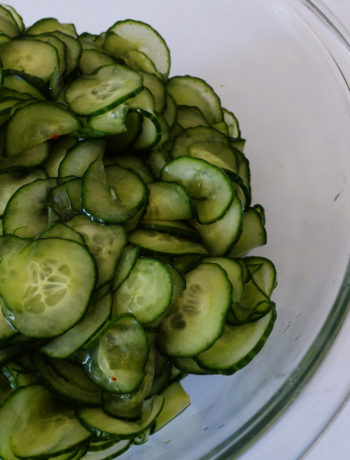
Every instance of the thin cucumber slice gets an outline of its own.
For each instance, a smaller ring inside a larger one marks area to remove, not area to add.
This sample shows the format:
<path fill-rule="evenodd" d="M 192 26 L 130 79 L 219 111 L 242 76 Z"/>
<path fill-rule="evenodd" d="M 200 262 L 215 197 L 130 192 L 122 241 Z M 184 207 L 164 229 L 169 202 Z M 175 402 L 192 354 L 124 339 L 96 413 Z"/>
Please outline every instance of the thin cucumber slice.
<path fill-rule="evenodd" d="M 10 445 L 15 456 L 22 458 L 29 458 L 43 456 L 48 457 L 56 454 L 60 454 L 84 443 L 89 439 L 90 435 L 88 431 L 82 427 L 74 415 L 74 409 L 70 406 L 55 398 L 44 386 L 38 384 L 34 384 L 25 387 L 21 387 L 13 396 L 12 405 L 18 408 L 15 412 L 15 420 L 11 428 L 10 435 Z"/>
<path fill-rule="evenodd" d="M 2 4 L 2 8 L 6 9 L 9 12 L 16 23 L 18 28 L 19 32 L 23 33 L 25 29 L 22 16 L 16 11 L 16 9 L 11 6 L 6 4 Z"/>
<path fill-rule="evenodd" d="M 96 261 L 98 272 L 98 281 L 97 285 L 101 286 L 112 279 L 115 271 L 116 265 L 127 242 L 127 236 L 123 227 L 119 225 L 111 225 L 105 226 L 99 223 L 91 221 L 87 216 L 77 215 L 65 223 L 82 235 L 87 246 Z"/>
<path fill-rule="evenodd" d="M 106 147 L 106 141 L 101 139 L 97 140 L 90 140 L 78 143 L 69 149 L 66 155 L 60 164 L 58 172 L 61 177 L 68 176 L 73 176 L 82 177 L 92 162 L 99 158 L 102 158 Z"/>
<path fill-rule="evenodd" d="M 38 179 L 22 186 L 13 194 L 6 207 L 3 217 L 3 226 L 5 234 L 12 234 L 24 238 L 31 238 L 36 236 L 48 227 L 48 218 L 47 205 L 48 195 L 50 191 L 56 184 L 56 180 L 52 178 L 50 179 Z"/>
<path fill-rule="evenodd" d="M 164 398 L 164 404 L 162 409 L 158 416 L 157 415 L 154 431 L 158 431 L 160 429 L 172 420 L 187 408 L 190 404 L 190 398 L 179 382 L 174 382 L 168 386 L 161 394 Z"/>
<path fill-rule="evenodd" d="M 217 339 L 221 335 L 224 325 L 226 314 L 231 304 L 232 288 L 225 271 L 217 264 L 202 263 L 186 275 L 186 287 L 176 303 L 160 326 L 159 339 L 159 347 L 170 356 L 181 357 L 191 357 L 210 347 Z"/>
<path fill-rule="evenodd" d="M 67 136 L 63 136 L 54 141 L 50 154 L 50 155 L 44 165 L 46 171 L 49 177 L 57 177 L 59 174 L 59 167 L 61 162 L 65 157 L 69 149 L 71 149 L 77 142 L 76 138 Z"/>
<path fill-rule="evenodd" d="M 59 358 L 61 359 L 69 357 L 74 354 L 84 346 L 106 322 L 109 318 L 111 313 L 112 299 L 111 293 L 107 290 L 103 289 L 101 291 L 97 291 L 92 298 L 86 313 L 82 320 L 63 334 L 55 338 L 43 346 L 41 347 L 41 351 L 52 358 Z"/>
<path fill-rule="evenodd" d="M 140 257 L 136 262 L 131 272 L 128 277 L 114 293 L 113 298 L 113 316 L 128 312 L 132 313 L 138 321 L 145 324 L 153 322 L 168 309 L 171 301 L 173 288 L 172 281 L 169 271 L 163 263 L 153 258 Z"/>
<path fill-rule="evenodd" d="M 182 156 L 167 164 L 162 171 L 162 180 L 170 182 L 176 182 L 183 186 L 188 194 L 193 199 L 193 203 L 196 210 L 199 223 L 204 224 L 210 224 L 221 218 L 226 212 L 233 200 L 234 196 L 234 191 L 230 182 L 226 175 L 219 169 L 211 164 L 203 160 L 186 156 Z"/>
<path fill-rule="evenodd" d="M 8 172 L 0 173 L 0 216 L 2 216 L 7 204 L 9 200 L 12 196 L 21 186 L 34 181 L 34 180 L 47 177 L 46 176 L 45 172 L 39 169 L 26 172 Z"/>
<path fill-rule="evenodd" d="M 177 122 L 183 129 L 192 128 L 200 126 L 209 126 L 209 125 L 205 117 L 199 109 L 198 107 L 194 107 L 183 105 L 182 107 L 181 105 L 177 107 Z"/>
<path fill-rule="evenodd" d="M 91 73 L 100 67 L 107 65 L 114 64 L 113 58 L 108 55 L 101 50 L 97 49 L 83 49 L 79 61 L 79 68 L 82 73 L 85 74 Z"/>
<path fill-rule="evenodd" d="M 224 108 L 223 109 L 224 121 L 227 127 L 228 131 L 228 135 L 232 138 L 236 139 L 241 137 L 241 133 L 238 119 L 237 118 L 232 112 Z"/>
<path fill-rule="evenodd" d="M 248 364 L 262 348 L 272 330 L 276 317 L 275 309 L 273 308 L 267 314 L 257 321 L 237 326 L 233 326 L 226 324 L 222 335 L 209 349 L 201 353 L 195 358 L 199 365 L 209 371 L 223 374 L 230 375 Z"/>
<path fill-rule="evenodd" d="M 39 238 L 61 238 L 71 240 L 83 245 L 84 245 L 84 240 L 82 236 L 76 231 L 69 227 L 69 226 L 59 222 L 52 224 L 49 228 L 40 234 Z"/>
<path fill-rule="evenodd" d="M 142 179 L 144 183 L 149 184 L 147 183 L 153 182 L 154 179 L 152 175 L 144 161 L 140 158 L 134 154 L 128 153 L 130 154 L 120 154 L 115 157 L 115 162 L 120 166 L 133 171 L 138 174 L 141 179 Z"/>
<path fill-rule="evenodd" d="M 80 366 L 61 360 L 58 361 L 50 360 L 42 354 L 37 352 L 32 355 L 32 360 L 35 372 L 43 383 L 48 387 L 50 391 L 68 401 L 78 404 L 93 406 L 98 406 L 101 402 L 101 394 L 100 389 L 89 380 Z M 67 373 L 68 375 L 63 376 L 59 374 L 55 368 L 55 362 L 61 367 L 66 367 Z"/>
<path fill-rule="evenodd" d="M 199 233 L 203 242 L 212 256 L 222 256 L 226 254 L 240 237 L 242 230 L 242 225 L 243 215 L 241 202 L 236 195 L 223 217 L 210 224 L 202 225 L 194 221 L 193 220 L 193 225 Z"/>
<path fill-rule="evenodd" d="M 176 76 L 169 79 L 167 83 L 167 90 L 172 96 L 176 102 L 177 105 L 184 105 L 197 107 L 203 114 L 210 125 L 218 123 L 223 120 L 223 114 L 219 97 L 217 95 L 211 86 L 202 79 L 185 75 L 187 76 Z"/>
<path fill-rule="evenodd" d="M 130 20 L 116 22 L 109 30 L 118 36 L 120 40 L 119 51 L 117 57 L 123 58 L 123 54 L 130 50 L 134 49 L 139 51 L 145 53 L 154 64 L 158 72 L 166 79 L 168 76 L 170 68 L 170 52 L 163 38 L 150 25 L 140 21 Z"/>
<path fill-rule="evenodd" d="M 147 190 L 145 185 L 139 177 L 131 171 L 117 166 L 109 166 L 105 168 L 101 160 L 97 160 L 90 165 L 83 177 L 82 192 L 82 198 L 84 211 L 95 220 L 100 222 L 117 223 L 122 223 L 134 216 L 146 202 L 147 196 Z"/>
<path fill-rule="evenodd" d="M 164 166 L 171 161 L 171 158 L 169 152 L 165 150 L 166 149 L 160 147 L 160 148 L 153 149 L 149 152 L 147 160 L 152 172 L 156 178 L 160 179 L 161 175 L 161 172 Z"/>
<path fill-rule="evenodd" d="M 276 277 L 276 269 L 273 263 L 268 259 L 264 257 L 250 256 L 243 259 L 244 262 L 248 268 L 250 275 L 252 279 L 259 289 L 263 291 L 266 295 L 266 296 L 270 297 L 273 291 L 277 284 Z"/>
<path fill-rule="evenodd" d="M 166 233 L 183 238 L 196 242 L 201 242 L 201 238 L 199 233 L 192 227 L 183 221 L 156 220 L 147 220 L 143 219 L 139 225 L 139 229 L 144 229 L 153 230 Z"/>
<path fill-rule="evenodd" d="M 175 358 L 174 361 L 175 366 L 182 372 L 187 374 L 189 373 L 197 375 L 205 375 L 207 372 L 201 368 L 198 364 L 194 359 L 189 357 L 190 358 Z"/>
<path fill-rule="evenodd" d="M 152 386 L 155 370 L 155 347 L 150 343 L 149 357 L 145 369 L 145 375 L 137 391 L 131 394 L 127 395 L 108 392 L 103 392 L 103 410 L 108 414 L 115 417 L 127 420 L 138 420 L 142 414 L 142 407 L 144 399 L 148 396 Z"/>
<path fill-rule="evenodd" d="M 95 116 L 113 108 L 132 97 L 142 90 L 142 77 L 137 73 L 119 64 L 113 64 L 98 68 L 95 72 L 80 77 L 74 80 L 65 90 L 65 99 L 73 111 L 79 115 L 84 116 Z"/>
<path fill-rule="evenodd" d="M 5 265 L 3 260 L 0 264 L 0 294 L 4 301 L 6 308 L 4 313 L 14 327 L 23 334 L 32 337 L 53 337 L 63 333 L 80 320 L 86 310 L 91 293 L 95 283 L 96 274 L 94 262 L 86 249 L 73 241 L 56 238 L 37 239 L 25 246 L 23 250 L 13 256 Z M 74 303 L 74 309 L 70 308 Z"/>
<path fill-rule="evenodd" d="M 184 220 L 192 218 L 192 207 L 190 198 L 183 187 L 177 183 L 157 182 L 148 183 L 149 195 L 148 205 L 144 217 L 145 220 Z"/>
<path fill-rule="evenodd" d="M 4 70 L 13 70 L 19 72 L 23 72 L 31 76 L 36 77 L 45 83 L 49 81 L 59 64 L 57 51 L 54 46 L 48 43 L 33 39 L 25 38 L 16 38 L 2 44 L 0 51 L 0 57 Z"/>
<path fill-rule="evenodd" d="M 77 412 L 77 416 L 82 425 L 88 429 L 93 434 L 101 439 L 124 439 L 133 438 L 144 431 L 151 426 L 163 407 L 164 399 L 162 396 L 156 395 L 150 399 L 145 401 L 141 419 L 134 422 L 117 419 L 106 414 L 100 408 L 80 408 Z"/>
<path fill-rule="evenodd" d="M 163 115 L 169 127 L 172 128 L 174 125 L 176 121 L 177 117 L 177 107 L 176 103 L 174 99 L 168 91 L 166 91 L 166 100 L 165 107 L 163 113 Z"/>
<path fill-rule="evenodd" d="M 137 229 L 129 235 L 129 241 L 134 244 L 139 246 L 147 251 L 156 254 L 165 254 L 177 256 L 180 255 L 196 254 L 201 255 L 206 255 L 209 253 L 203 245 L 168 233 L 145 229 Z"/>
<path fill-rule="evenodd" d="M 39 34 L 48 32 L 61 31 L 73 37 L 77 37 L 76 29 L 74 24 L 68 23 L 61 23 L 55 18 L 42 18 L 29 27 L 26 32 L 28 34 Z"/>
<path fill-rule="evenodd" d="M 32 84 L 28 81 L 22 75 L 10 74 L 12 73 L 3 75 L 3 84 L 4 88 L 6 88 L 21 92 L 22 93 L 29 94 L 35 98 L 44 100 L 45 98 L 43 94 Z"/>
<path fill-rule="evenodd" d="M 222 134 L 215 129 L 203 126 L 196 126 L 198 127 L 189 128 L 185 130 L 175 139 L 171 154 L 173 158 L 177 158 L 183 155 L 188 155 L 196 158 L 200 158 L 209 162 L 217 167 L 227 169 L 236 173 L 238 168 L 236 155 L 229 142 L 226 136 Z"/>
<path fill-rule="evenodd" d="M 131 272 L 139 256 L 139 252 L 140 250 L 139 246 L 128 245 L 124 248 L 119 260 L 117 264 L 115 275 L 113 281 L 113 291 L 119 288 L 119 287 L 127 278 Z"/>
<path fill-rule="evenodd" d="M 75 208 L 71 200 L 70 192 L 78 190 L 79 198 L 81 193 L 81 182 L 79 178 L 73 178 L 69 177 L 67 181 L 61 183 L 55 187 L 50 190 L 48 197 L 48 204 L 50 208 L 54 210 L 60 217 L 62 221 L 66 221 L 76 214 L 77 212 L 81 212 L 81 205 Z"/>
<path fill-rule="evenodd" d="M 61 30 L 56 30 L 50 33 L 55 36 L 61 40 L 65 44 L 66 48 L 66 65 L 65 76 L 69 76 L 77 67 L 79 62 L 80 56 L 82 52 L 82 48 L 78 40 L 77 40 L 67 33 L 66 31 L 64 32 Z"/>
<path fill-rule="evenodd" d="M 242 264 L 237 261 L 233 259 L 229 259 L 225 257 L 210 257 L 203 259 L 203 262 L 211 263 L 215 263 L 219 265 L 224 269 L 233 288 L 232 293 L 232 302 L 238 302 L 242 298 L 244 290 L 244 280 L 243 269 Z"/>
<path fill-rule="evenodd" d="M 58 70 L 61 75 L 65 74 L 66 68 L 66 45 L 57 37 L 56 36 L 49 33 L 44 33 L 46 34 L 38 34 L 33 37 L 34 39 L 48 43 L 52 45 L 56 49 L 58 56 Z"/>
<path fill-rule="evenodd" d="M 166 99 L 166 92 L 164 82 L 154 74 L 146 72 L 141 72 L 143 79 L 143 83 L 146 88 L 150 90 L 154 98 L 155 103 L 154 108 L 157 112 L 162 113 L 165 107 Z"/>
<path fill-rule="evenodd" d="M 36 167 L 41 167 L 50 154 L 50 147 L 49 142 L 44 142 L 40 144 L 25 150 L 22 152 L 13 156 L 7 157 L 2 157 L 0 160 L 4 169 L 9 170 L 13 170 L 22 168 L 24 169 L 28 169 Z"/>
<path fill-rule="evenodd" d="M 230 252 L 228 257 L 234 257 L 241 256 L 248 252 L 256 247 L 261 246 L 266 244 L 267 238 L 266 231 L 263 220 L 260 213 L 253 207 L 245 210 L 243 214 L 242 227 L 242 231 L 240 236 Z"/>
<path fill-rule="evenodd" d="M 149 346 L 147 336 L 141 324 L 130 314 L 125 314 L 116 317 L 107 325 L 105 331 L 92 351 L 88 353 L 83 362 L 84 369 L 91 380 L 104 389 L 116 393 L 131 393 L 137 390 L 140 386 L 145 374 L 145 367 L 148 359 L 149 351 Z"/>
<path fill-rule="evenodd" d="M 114 155 L 119 152 L 124 152 L 127 148 L 131 146 L 138 136 L 141 131 L 142 125 L 142 115 L 136 112 L 131 112 L 129 111 L 126 116 L 125 121 L 125 125 L 128 131 L 109 137 L 108 153 Z"/>
<path fill-rule="evenodd" d="M 87 120 L 86 127 L 91 129 L 104 135 L 114 135 L 122 133 L 127 130 L 125 123 L 126 116 L 128 112 L 128 107 L 127 103 L 123 104 L 119 104 L 112 109 L 99 115 L 92 117 Z"/>
<path fill-rule="evenodd" d="M 5 152 L 7 156 L 15 155 L 37 145 L 62 135 L 70 133 L 80 128 L 80 122 L 73 114 L 57 104 L 50 102 L 39 101 L 27 104 L 18 109 L 10 118 L 6 125 L 4 135 L 5 137 L 4 142 Z"/>
<path fill-rule="evenodd" d="M 82 460 L 113 460 L 127 451 L 131 445 L 131 440 L 122 440 L 120 441 L 112 442 L 111 446 L 109 441 L 107 446 L 97 451 L 91 451 L 91 442 L 90 447 L 88 452 L 82 457 Z"/>

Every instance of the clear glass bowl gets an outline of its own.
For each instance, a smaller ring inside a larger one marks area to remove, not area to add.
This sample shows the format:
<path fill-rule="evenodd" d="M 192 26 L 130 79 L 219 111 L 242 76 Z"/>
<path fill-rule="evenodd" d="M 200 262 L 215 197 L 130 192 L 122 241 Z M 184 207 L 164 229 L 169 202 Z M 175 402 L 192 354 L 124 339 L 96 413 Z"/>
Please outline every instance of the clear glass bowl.
<path fill-rule="evenodd" d="M 116 20 L 131 17 L 149 22 L 163 35 L 172 52 L 172 74 L 190 74 L 204 78 L 217 90 L 225 107 L 235 112 L 240 121 L 243 137 L 247 138 L 246 151 L 251 163 L 253 202 L 264 204 L 267 219 L 268 245 L 254 253 L 268 256 L 276 263 L 279 284 L 273 297 L 277 304 L 278 318 L 273 332 L 262 351 L 247 367 L 232 376 L 187 377 L 183 382 L 192 399 L 191 407 L 142 446 L 133 447 L 122 458 L 135 460 L 148 459 L 232 459 L 255 440 L 293 400 L 317 366 L 332 342 L 348 310 L 350 273 L 348 269 L 350 214 L 350 128 L 350 97 L 346 79 L 350 76 L 349 49 L 345 32 L 336 27 L 333 20 L 318 2 L 290 0 L 249 0 L 177 0 L 173 2 L 130 0 L 126 2 L 67 0 L 56 2 L 35 0 L 35 8 L 25 0 L 13 0 L 11 4 L 22 14 L 27 25 L 40 17 L 54 16 L 65 22 L 74 21 L 80 31 L 101 32 Z"/>

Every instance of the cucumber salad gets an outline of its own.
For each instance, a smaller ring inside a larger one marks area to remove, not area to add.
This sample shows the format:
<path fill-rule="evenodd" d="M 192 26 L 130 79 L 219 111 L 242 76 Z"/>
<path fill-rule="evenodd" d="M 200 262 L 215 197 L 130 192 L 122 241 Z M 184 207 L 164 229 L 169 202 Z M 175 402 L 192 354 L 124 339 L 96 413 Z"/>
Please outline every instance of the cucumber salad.
<path fill-rule="evenodd" d="M 77 32 L 75 26 L 47 17 L 26 28 L 19 13 L 5 4 L 0 5 L 0 355 L 0 459 L 113 459 L 133 445 L 144 443 L 154 433 L 183 411 L 191 402 L 180 381 L 189 374 L 232 374 L 248 364 L 264 345 L 275 323 L 276 311 L 271 295 L 276 285 L 275 264 L 265 257 L 251 255 L 251 250 L 266 243 L 264 207 L 252 203 L 249 162 L 244 153 L 245 142 L 236 116 L 222 105 L 213 87 L 197 76 L 169 76 L 170 52 L 163 38 L 148 24 L 132 19 L 118 21 L 99 35 Z"/>

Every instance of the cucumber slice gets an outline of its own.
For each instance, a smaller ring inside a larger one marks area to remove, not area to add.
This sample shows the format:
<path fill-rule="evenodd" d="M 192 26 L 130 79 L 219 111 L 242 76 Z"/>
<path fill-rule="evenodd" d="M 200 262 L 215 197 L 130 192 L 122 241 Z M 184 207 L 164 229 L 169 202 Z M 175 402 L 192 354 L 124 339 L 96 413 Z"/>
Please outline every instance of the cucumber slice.
<path fill-rule="evenodd" d="M 153 322 L 168 309 L 171 301 L 173 288 L 171 276 L 166 266 L 161 262 L 153 258 L 140 257 L 136 262 L 131 272 L 128 277 L 114 293 L 113 298 L 113 316 L 128 312 L 132 313 L 138 321 L 145 324 Z"/>
<path fill-rule="evenodd" d="M 109 166 L 105 168 L 101 160 L 97 160 L 90 165 L 83 177 L 82 192 L 82 197 L 84 212 L 95 220 L 100 222 L 117 223 L 122 223 L 134 216 L 143 206 L 147 199 L 147 190 L 145 185 L 139 177 L 131 171 L 117 166 Z"/>
<path fill-rule="evenodd" d="M 129 241 L 134 244 L 139 246 L 149 252 L 160 255 L 164 254 L 177 256 L 180 255 L 196 254 L 201 255 L 205 255 L 209 253 L 204 246 L 200 244 L 168 233 L 145 229 L 137 229 L 129 235 Z"/>
<path fill-rule="evenodd" d="M 5 264 L 3 259 L 0 264 L 0 292 L 5 304 L 5 314 L 13 326 L 23 334 L 32 337 L 52 337 L 61 334 L 78 322 L 85 312 L 87 307 L 91 292 L 94 286 L 96 275 L 95 266 L 91 257 L 84 247 L 72 241 L 54 238 L 39 239 L 29 243 L 20 252 L 16 254 Z"/>
<path fill-rule="evenodd" d="M 73 176 L 82 177 L 92 162 L 99 158 L 102 158 L 106 147 L 106 142 L 101 139 L 97 140 L 90 140 L 79 143 L 70 148 L 60 164 L 58 172 L 60 177 L 69 176 Z"/>
<path fill-rule="evenodd" d="M 233 247 L 229 254 L 229 257 L 234 257 L 241 256 L 248 252 L 256 247 L 261 246 L 266 244 L 267 238 L 266 231 L 263 220 L 260 213 L 253 207 L 245 210 L 243 214 L 242 227 L 241 235 Z"/>
<path fill-rule="evenodd" d="M 50 179 L 38 179 L 22 186 L 13 194 L 6 207 L 3 217 L 3 223 L 4 233 L 9 234 L 13 234 L 20 237 L 27 238 L 31 238 L 36 236 L 48 227 L 48 218 L 47 205 L 48 195 L 50 191 L 56 184 L 56 180 L 52 178 Z"/>
<path fill-rule="evenodd" d="M 14 455 L 21 458 L 44 457 L 60 454 L 84 443 L 89 439 L 90 433 L 85 429 L 81 425 L 75 417 L 74 412 L 74 408 L 55 398 L 44 386 L 37 384 L 33 384 L 19 389 L 10 400 L 9 409 L 12 406 L 14 422 L 10 430 L 10 445 Z"/>
<path fill-rule="evenodd" d="M 170 52 L 163 38 L 150 25 L 140 21 L 130 20 L 126 20 L 117 22 L 107 30 L 116 34 L 119 39 L 119 46 L 114 48 L 114 56 L 123 58 L 124 54 L 131 50 L 136 50 L 145 53 L 148 58 L 153 62 L 158 72 L 166 79 L 168 76 L 170 68 Z"/>
<path fill-rule="evenodd" d="M 6 155 L 9 156 L 15 155 L 28 149 L 58 136 L 73 132 L 80 128 L 80 122 L 73 114 L 57 104 L 50 102 L 39 101 L 27 104 L 16 110 L 7 123 L 5 128 L 4 137 L 4 146 Z"/>
<path fill-rule="evenodd" d="M 106 414 L 100 408 L 80 408 L 77 412 L 77 416 L 82 425 L 92 433 L 101 439 L 124 439 L 133 438 L 144 431 L 152 425 L 161 410 L 163 406 L 164 400 L 163 396 L 156 395 L 145 402 L 141 419 L 134 422 L 117 419 Z"/>
<path fill-rule="evenodd" d="M 181 106 L 181 105 L 177 107 L 177 123 L 185 130 L 188 128 L 192 128 L 200 126 L 209 126 L 209 125 L 205 117 L 200 110 L 196 107 L 186 106 L 187 105 Z"/>
<path fill-rule="evenodd" d="M 201 242 L 201 239 L 199 233 L 184 221 L 155 220 L 142 220 L 139 225 L 139 229 L 147 229 L 165 233 L 196 242 Z"/>
<path fill-rule="evenodd" d="M 105 448 L 101 448 L 97 451 L 91 449 L 92 442 L 90 444 L 89 451 L 81 458 L 84 460 L 111 460 L 116 458 L 124 453 L 128 450 L 131 445 L 131 440 L 120 440 L 122 441 L 111 442 L 107 440 L 108 444 Z"/>
<path fill-rule="evenodd" d="M 58 222 L 53 224 L 46 230 L 40 234 L 39 238 L 53 238 L 53 237 L 66 239 L 71 240 L 83 245 L 84 241 L 83 237 L 77 232 L 71 228 L 67 225 Z"/>
<path fill-rule="evenodd" d="M 217 95 L 211 86 L 202 79 L 185 75 L 187 76 L 176 76 L 169 79 L 167 83 L 167 90 L 174 99 L 177 105 L 193 106 L 198 108 L 203 114 L 210 126 L 211 125 L 218 123 L 223 120 L 223 114 L 219 97 Z"/>
<path fill-rule="evenodd" d="M 71 363 L 60 360 L 51 360 L 37 352 L 32 355 L 32 360 L 35 372 L 43 382 L 53 393 L 62 398 L 73 403 L 91 406 L 97 406 L 101 404 L 101 392 L 98 386 L 94 385 L 88 378 L 81 367 Z M 59 369 L 65 368 L 65 375 L 60 375 L 55 368 L 55 364 L 59 365 Z"/>
<path fill-rule="evenodd" d="M 242 230 L 242 225 L 243 215 L 241 202 L 236 195 L 223 217 L 210 224 L 202 225 L 194 221 L 192 223 L 199 233 L 203 242 L 209 251 L 211 255 L 218 256 L 222 256 L 226 254 L 240 237 Z"/>
<path fill-rule="evenodd" d="M 98 49 L 83 49 L 79 61 L 79 69 L 83 74 L 87 74 L 91 73 L 96 70 L 100 67 L 107 65 L 114 64 L 114 60 L 109 55 Z"/>
<path fill-rule="evenodd" d="M 236 173 L 238 168 L 236 155 L 229 142 L 226 136 L 222 134 L 215 129 L 209 127 L 197 126 L 198 127 L 189 128 L 185 130 L 175 139 L 171 154 L 173 158 L 178 158 L 179 156 L 186 155 L 205 160 L 216 166 Z"/>
<path fill-rule="evenodd" d="M 90 252 L 96 260 L 98 271 L 98 281 L 97 285 L 101 286 L 112 279 L 115 271 L 116 265 L 127 242 L 127 236 L 123 227 L 119 225 L 111 225 L 105 226 L 99 223 L 91 221 L 87 216 L 77 215 L 65 223 L 82 235 L 87 246 Z"/>
<path fill-rule="evenodd" d="M 212 257 L 203 259 L 203 262 L 212 263 L 218 264 L 224 269 L 233 288 L 232 293 L 232 302 L 238 302 L 242 298 L 244 290 L 244 286 L 243 269 L 242 264 L 236 260 L 223 257 Z"/>
<path fill-rule="evenodd" d="M 137 173 L 144 183 L 149 184 L 147 183 L 153 182 L 154 179 L 152 175 L 144 161 L 134 154 L 128 153 L 130 154 L 119 154 L 115 159 L 116 164 L 127 169 L 129 169 Z"/>
<path fill-rule="evenodd" d="M 44 166 L 49 177 L 57 177 L 59 174 L 59 167 L 61 162 L 65 157 L 69 149 L 70 149 L 78 142 L 74 137 L 63 136 L 54 141 L 50 154 L 50 155 L 44 165 Z"/>
<path fill-rule="evenodd" d="M 140 250 L 139 246 L 128 245 L 124 249 L 118 262 L 115 274 L 113 281 L 113 291 L 119 288 L 119 287 L 127 278 L 131 272 L 139 256 L 139 250 Z"/>
<path fill-rule="evenodd" d="M 91 380 L 104 389 L 116 393 L 131 393 L 137 390 L 140 386 L 145 374 L 145 367 L 149 353 L 149 346 L 147 336 L 141 324 L 130 314 L 125 314 L 116 317 L 107 325 L 105 330 L 99 341 L 92 351 L 88 353 L 83 362 L 84 369 Z"/>
<path fill-rule="evenodd" d="M 193 199 L 193 203 L 196 210 L 199 223 L 204 224 L 210 224 L 221 218 L 225 213 L 233 201 L 234 195 L 234 191 L 230 182 L 226 175 L 219 169 L 211 164 L 203 160 L 186 156 L 182 156 L 167 164 L 162 171 L 162 180 L 170 182 L 176 182 L 183 186 L 188 194 Z"/>
<path fill-rule="evenodd" d="M 2 216 L 7 204 L 9 200 L 12 196 L 21 186 L 34 181 L 34 180 L 47 177 L 46 176 L 43 170 L 38 169 L 26 172 L 8 172 L 0 173 L 0 216 Z"/>
<path fill-rule="evenodd" d="M 50 147 L 49 142 L 44 142 L 31 148 L 27 149 L 20 153 L 13 156 L 7 157 L 2 157 L 0 160 L 2 164 L 3 169 L 12 170 L 23 168 L 23 169 L 27 169 L 37 167 L 42 165 L 48 157 L 50 152 Z"/>
<path fill-rule="evenodd" d="M 3 87 L 6 88 L 21 92 L 21 93 L 28 94 L 37 99 L 45 100 L 44 96 L 35 86 L 25 79 L 23 75 L 19 75 L 10 73 L 8 73 L 3 76 Z"/>
<path fill-rule="evenodd" d="M 77 40 L 66 32 L 68 31 L 56 30 L 50 33 L 55 36 L 61 40 L 65 44 L 66 48 L 66 67 L 65 76 L 69 76 L 77 67 L 79 62 L 80 56 L 82 52 L 82 48 L 78 40 Z"/>
<path fill-rule="evenodd" d="M 232 288 L 225 271 L 217 264 L 202 263 L 186 275 L 186 287 L 167 316 L 160 325 L 159 344 L 162 350 L 170 356 L 179 357 L 191 357 L 210 347 L 217 339 L 221 335 L 224 325 L 226 314 L 231 304 Z"/>
<path fill-rule="evenodd" d="M 224 108 L 223 109 L 224 121 L 227 127 L 228 131 L 228 135 L 232 138 L 236 139 L 241 137 L 241 133 L 238 119 L 237 118 L 232 112 Z"/>
<path fill-rule="evenodd" d="M 190 398 L 179 382 L 174 382 L 168 386 L 161 394 L 164 398 L 164 404 L 162 409 L 157 417 L 154 429 L 155 432 L 160 429 L 172 420 L 187 408 L 190 404 Z"/>
<path fill-rule="evenodd" d="M 73 111 L 79 115 L 89 117 L 98 115 L 107 111 L 113 108 L 132 97 L 142 90 L 142 77 L 137 73 L 119 64 L 113 64 L 98 68 L 95 72 L 80 77 L 74 80 L 65 90 L 65 97 L 67 102 Z"/>
<path fill-rule="evenodd" d="M 55 338 L 43 346 L 41 347 L 41 351 L 50 357 L 63 359 L 71 356 L 81 349 L 85 345 L 87 345 L 89 341 L 106 322 L 110 318 L 112 303 L 112 297 L 110 292 L 103 287 L 102 290 L 95 293 L 82 320 L 63 334 Z"/>
<path fill-rule="evenodd" d="M 149 199 L 148 204 L 144 218 L 146 220 L 152 220 L 156 219 L 163 220 L 184 220 L 192 218 L 192 207 L 190 199 L 184 188 L 180 185 L 176 183 L 164 182 L 153 182 L 148 184 L 149 194 Z"/>
<path fill-rule="evenodd" d="M 210 348 L 200 354 L 195 358 L 199 365 L 211 372 L 219 373 L 227 375 L 230 375 L 248 364 L 262 348 L 272 330 L 276 317 L 276 313 L 273 307 L 267 314 L 257 321 L 237 326 L 233 326 L 226 324 L 222 335 Z"/>
<path fill-rule="evenodd" d="M 61 31 L 73 37 L 77 37 L 76 29 L 74 24 L 68 23 L 61 23 L 55 18 L 42 18 L 29 27 L 26 32 L 28 34 L 39 34 L 49 32 Z"/>
<path fill-rule="evenodd" d="M 2 62 L 2 68 L 5 70 L 13 70 L 19 72 L 23 72 L 26 74 L 39 79 L 44 83 L 48 83 L 59 64 L 57 51 L 55 47 L 48 43 L 33 39 L 25 38 L 16 38 L 2 44 L 0 51 L 0 58 Z"/>

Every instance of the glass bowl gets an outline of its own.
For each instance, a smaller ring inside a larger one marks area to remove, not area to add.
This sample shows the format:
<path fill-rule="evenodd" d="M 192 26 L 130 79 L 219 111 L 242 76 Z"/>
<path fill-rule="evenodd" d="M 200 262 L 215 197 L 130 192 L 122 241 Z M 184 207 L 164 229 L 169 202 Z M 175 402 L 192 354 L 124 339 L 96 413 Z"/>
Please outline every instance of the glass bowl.
<path fill-rule="evenodd" d="M 240 454 L 272 423 L 293 400 L 317 366 L 332 342 L 348 310 L 350 273 L 348 268 L 350 215 L 350 128 L 350 100 L 347 79 L 350 75 L 349 50 L 345 34 L 325 11 L 319 2 L 288 0 L 271 0 L 264 2 L 257 0 L 178 0 L 174 2 L 131 0 L 126 2 L 63 0 L 58 2 L 14 0 L 10 3 L 22 14 L 28 26 L 40 17 L 53 16 L 64 22 L 75 22 L 79 31 L 101 32 L 118 19 L 133 18 L 148 22 L 160 32 L 170 47 L 172 59 L 172 75 L 189 74 L 202 77 L 215 88 L 225 106 L 238 116 L 243 136 L 247 141 L 245 150 L 251 163 L 253 203 L 262 203 L 266 210 L 268 244 L 253 253 L 267 256 L 275 262 L 278 273 L 278 285 L 273 297 L 277 305 L 278 318 L 274 329 L 264 348 L 248 366 L 230 377 L 218 376 L 189 376 L 183 382 L 193 404 L 187 410 L 143 445 L 133 447 L 122 458 L 129 459 L 230 459 Z"/>

